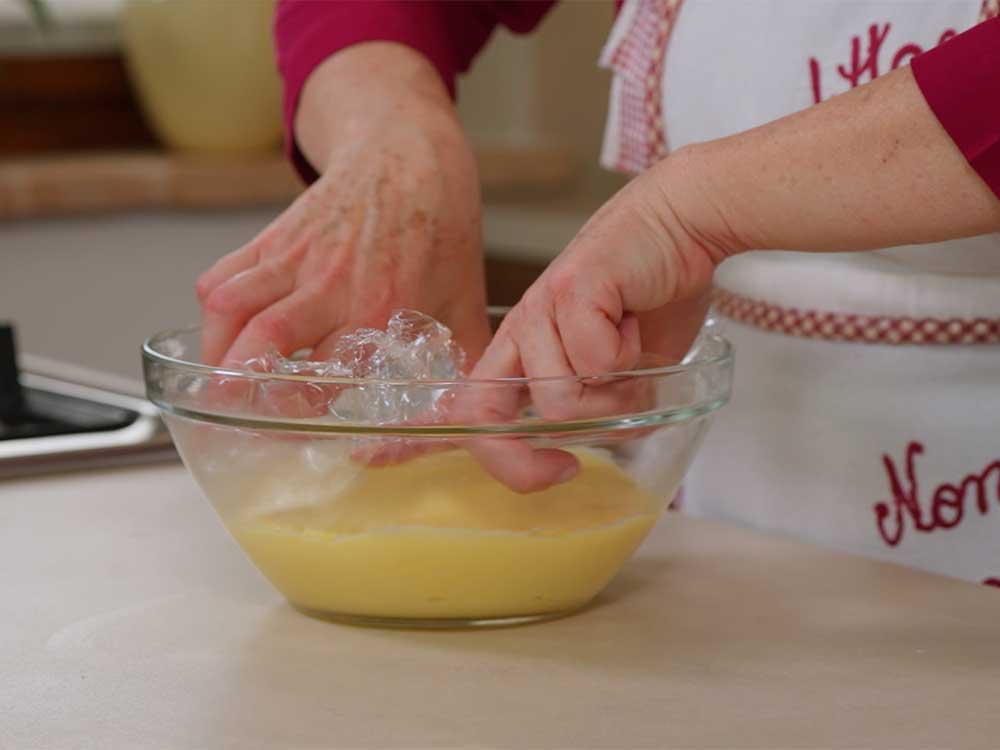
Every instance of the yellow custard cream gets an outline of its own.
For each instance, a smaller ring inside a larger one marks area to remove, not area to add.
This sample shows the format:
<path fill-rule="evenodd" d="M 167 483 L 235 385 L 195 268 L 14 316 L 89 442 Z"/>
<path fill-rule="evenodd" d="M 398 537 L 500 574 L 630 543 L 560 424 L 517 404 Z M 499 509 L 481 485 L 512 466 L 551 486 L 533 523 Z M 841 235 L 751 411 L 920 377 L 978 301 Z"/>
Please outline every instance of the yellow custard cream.
<path fill-rule="evenodd" d="M 262 514 L 230 526 L 232 533 L 260 569 L 294 605 L 313 612 L 391 619 L 486 619 L 562 612 L 584 604 L 605 586 L 653 527 L 660 504 L 609 460 L 589 452 L 578 452 L 583 470 L 570 482 L 538 493 L 518 495 L 489 476 L 467 452 L 457 450 L 424 456 L 395 466 L 368 469 L 325 502 Z"/>

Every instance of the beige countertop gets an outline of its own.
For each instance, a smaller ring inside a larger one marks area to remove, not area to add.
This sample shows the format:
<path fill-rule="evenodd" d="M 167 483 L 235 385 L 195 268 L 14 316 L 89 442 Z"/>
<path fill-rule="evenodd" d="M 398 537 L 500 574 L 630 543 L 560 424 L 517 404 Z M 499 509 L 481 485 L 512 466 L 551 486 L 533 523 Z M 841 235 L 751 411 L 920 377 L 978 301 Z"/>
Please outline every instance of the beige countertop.
<path fill-rule="evenodd" d="M 995 748 L 1000 672 L 1000 595 L 992 590 L 675 514 L 669 515 L 593 609 L 561 621 L 516 629 L 470 632 L 411 632 L 357 629 L 314 621 L 291 611 L 241 556 L 181 467 L 172 465 L 0 482 L 0 707 L 0 747 L 9 748 L 532 747 Z"/>

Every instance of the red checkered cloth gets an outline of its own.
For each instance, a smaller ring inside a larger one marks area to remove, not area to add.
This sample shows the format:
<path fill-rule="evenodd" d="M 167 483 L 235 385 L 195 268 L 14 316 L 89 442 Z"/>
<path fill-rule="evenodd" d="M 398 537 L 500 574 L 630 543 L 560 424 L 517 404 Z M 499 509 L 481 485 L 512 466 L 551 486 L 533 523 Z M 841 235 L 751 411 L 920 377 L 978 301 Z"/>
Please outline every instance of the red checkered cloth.
<path fill-rule="evenodd" d="M 715 307 L 719 314 L 741 323 L 768 331 L 806 338 L 862 343 L 899 345 L 986 344 L 1000 344 L 1000 318 L 922 318 L 851 314 L 842 312 L 785 307 L 718 289 L 715 293 Z"/>

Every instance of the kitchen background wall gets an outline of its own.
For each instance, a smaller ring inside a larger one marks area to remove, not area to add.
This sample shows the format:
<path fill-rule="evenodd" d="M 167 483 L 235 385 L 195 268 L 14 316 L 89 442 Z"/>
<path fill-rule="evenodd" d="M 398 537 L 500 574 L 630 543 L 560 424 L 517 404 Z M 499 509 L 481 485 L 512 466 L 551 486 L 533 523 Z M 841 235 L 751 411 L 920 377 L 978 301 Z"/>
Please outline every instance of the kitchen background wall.
<path fill-rule="evenodd" d="M 603 199 L 624 184 L 624 178 L 600 168 L 597 161 L 602 139 L 611 75 L 597 66 L 597 60 L 613 20 L 614 8 L 611 0 L 572 0 L 556 5 L 534 34 L 518 37 L 502 29 L 496 34 L 470 74 L 460 82 L 459 111 L 473 139 L 511 142 L 550 143 L 570 148 L 577 160 L 579 175 L 570 192 L 581 199 Z"/>

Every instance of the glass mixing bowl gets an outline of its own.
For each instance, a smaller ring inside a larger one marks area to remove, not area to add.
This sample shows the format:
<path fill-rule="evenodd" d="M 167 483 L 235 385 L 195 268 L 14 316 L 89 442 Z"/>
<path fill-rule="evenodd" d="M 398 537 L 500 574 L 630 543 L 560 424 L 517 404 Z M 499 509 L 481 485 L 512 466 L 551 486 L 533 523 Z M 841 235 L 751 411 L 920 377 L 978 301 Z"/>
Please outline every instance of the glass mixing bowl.
<path fill-rule="evenodd" d="M 683 363 L 587 377 L 473 381 L 394 381 L 273 374 L 208 366 L 199 362 L 200 330 L 193 328 L 155 334 L 142 347 L 147 395 L 159 408 L 187 467 L 245 553 L 294 607 L 310 615 L 358 624 L 421 627 L 458 627 L 523 623 L 561 616 L 583 607 L 603 589 L 640 544 L 676 492 L 715 412 L 729 397 L 734 359 L 727 341 L 704 330 Z M 521 455 L 529 450 L 557 449 L 575 454 L 581 468 L 573 479 L 536 492 L 516 492 L 484 470 L 477 456 Z M 474 404 L 499 398 L 516 405 L 516 415 L 504 419 L 489 410 L 479 416 Z M 396 419 L 385 405 L 435 404 L 427 417 Z M 557 408 L 566 394 L 585 394 L 586 409 Z"/>

